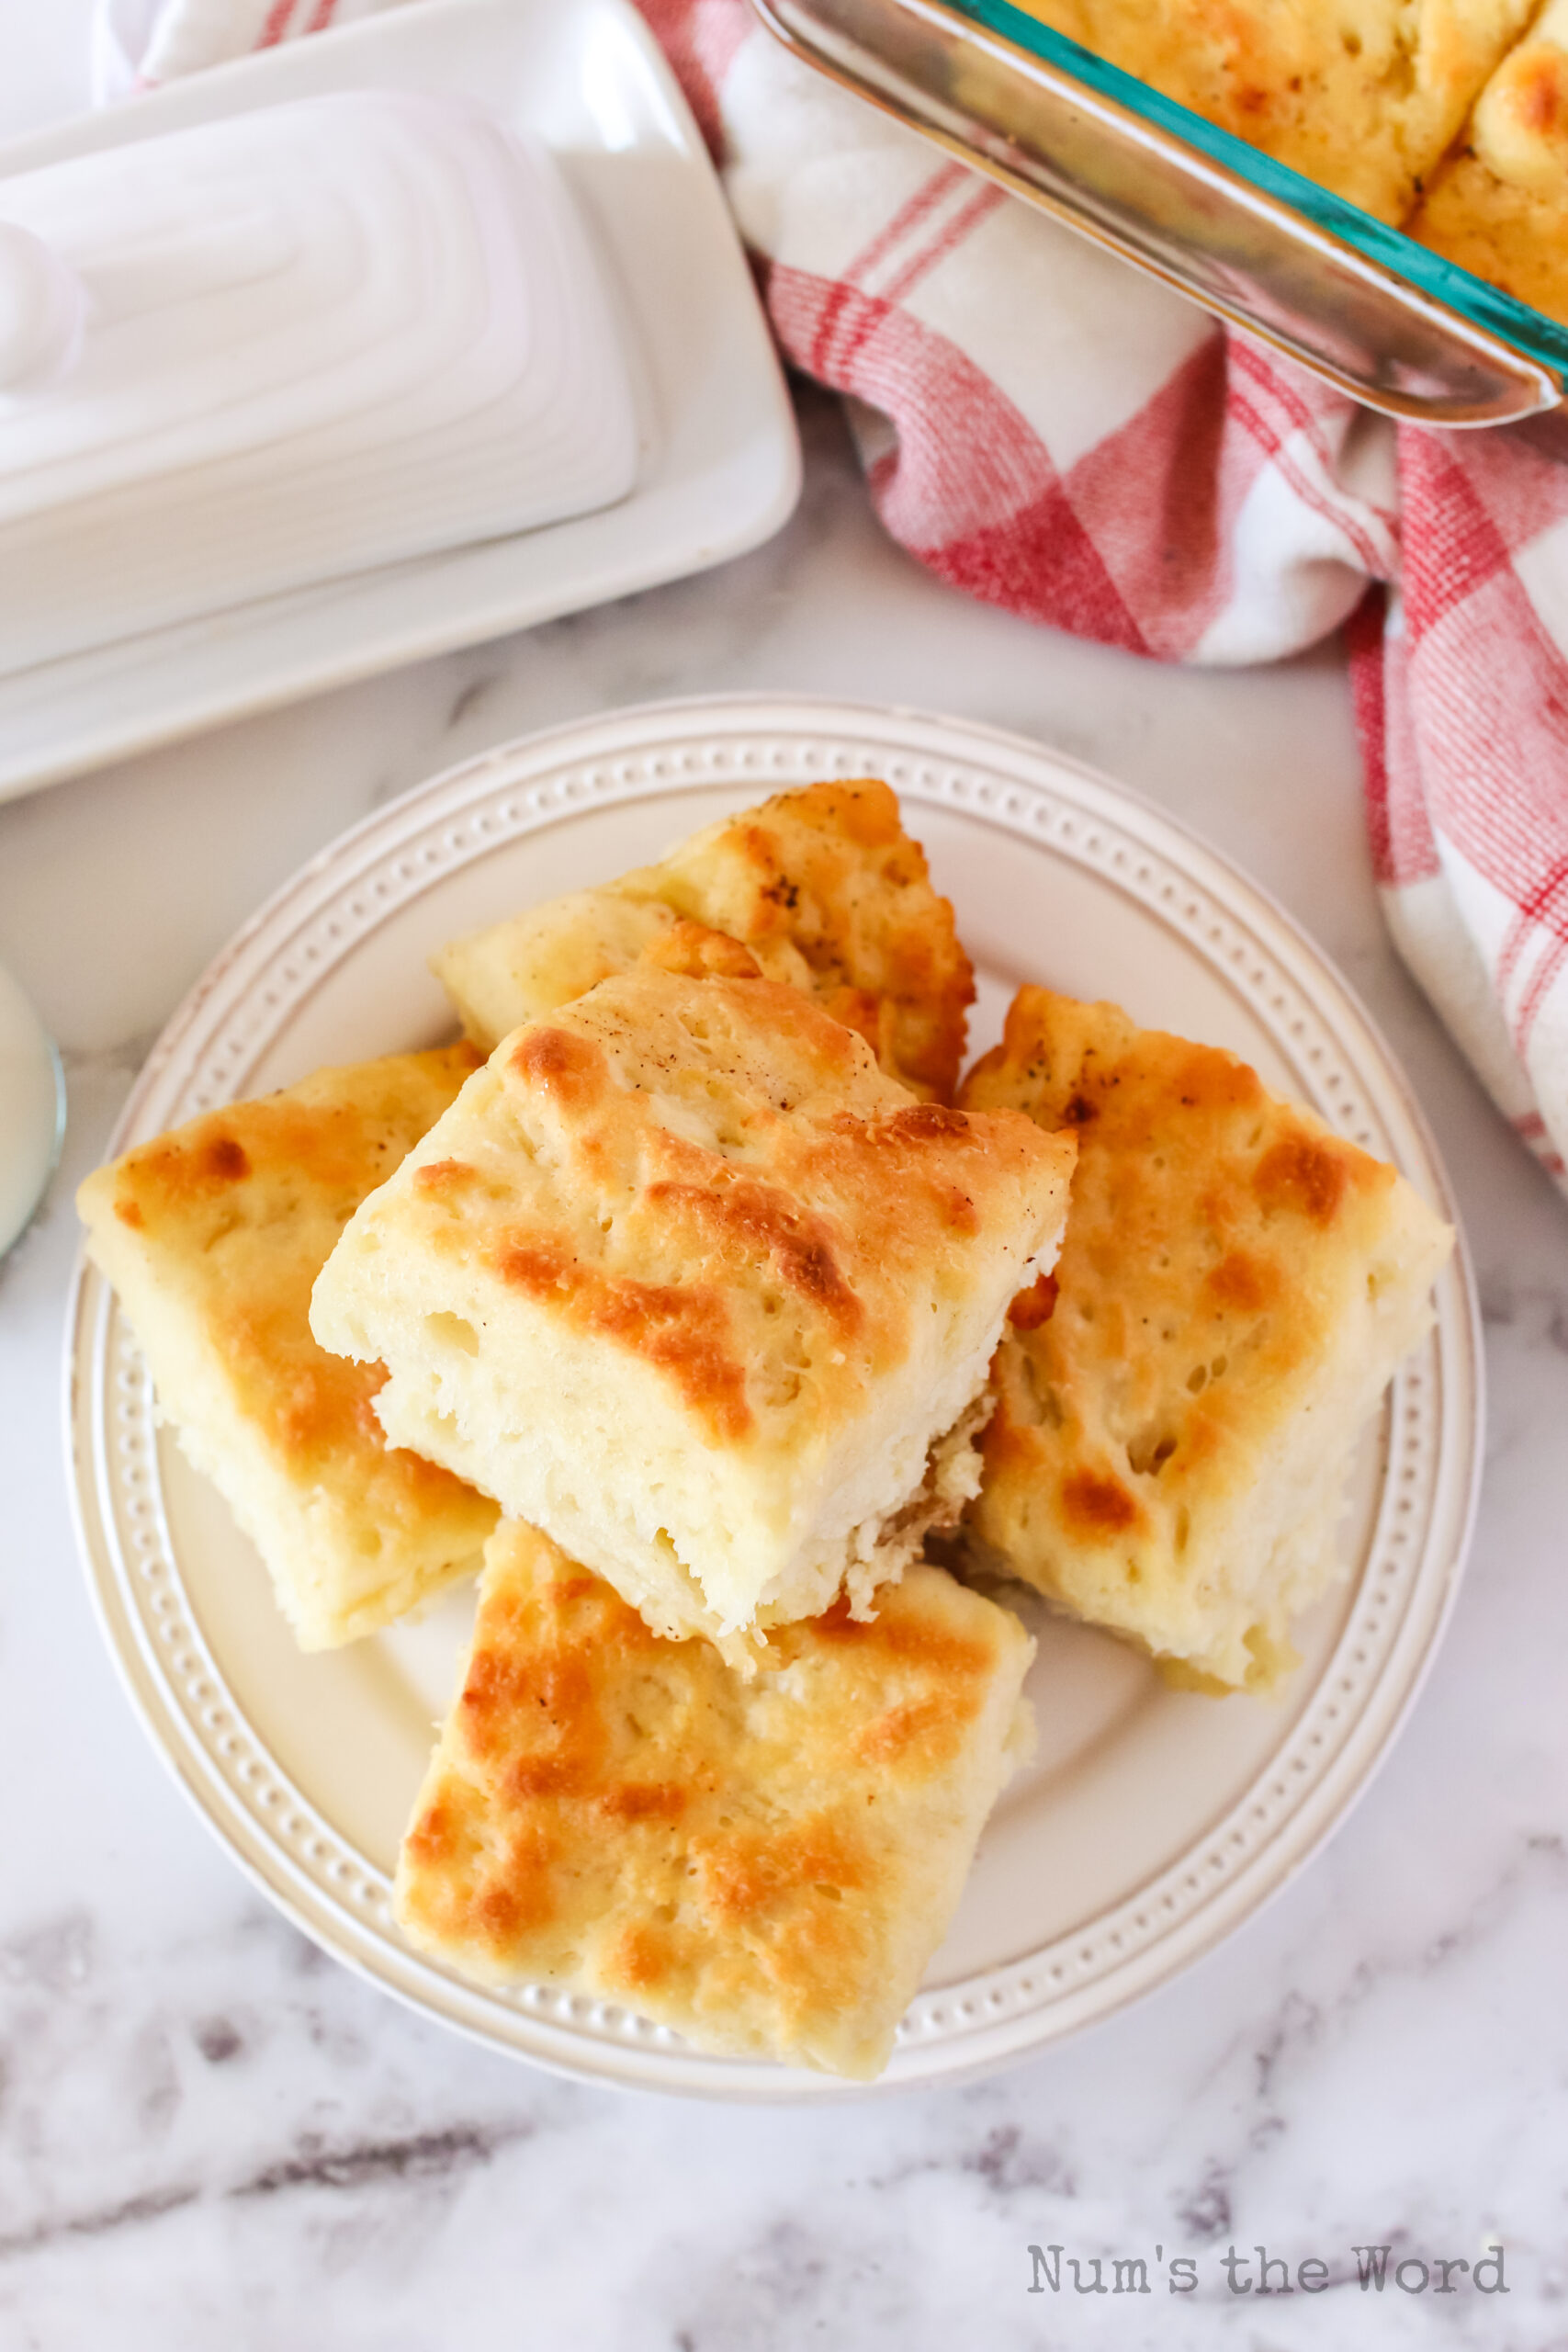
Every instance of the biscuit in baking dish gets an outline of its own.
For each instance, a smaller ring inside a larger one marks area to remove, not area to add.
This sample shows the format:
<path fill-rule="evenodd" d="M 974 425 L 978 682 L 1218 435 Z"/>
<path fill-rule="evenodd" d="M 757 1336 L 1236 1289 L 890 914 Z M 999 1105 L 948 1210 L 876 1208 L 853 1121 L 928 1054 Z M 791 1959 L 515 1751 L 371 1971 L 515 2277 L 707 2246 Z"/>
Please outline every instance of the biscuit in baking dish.
<path fill-rule="evenodd" d="M 1559 321 L 1568 322 L 1568 0 L 1551 0 L 1525 38 L 1502 62 L 1477 102 L 1463 141 L 1438 175 L 1408 232 L 1439 254 Z"/>
<path fill-rule="evenodd" d="M 1136 1028 L 1120 1010 L 1027 988 L 1011 1006 L 1002 1044 L 976 1067 L 962 1092 L 971 1108 L 1023 1107 L 1048 1126 L 1071 1125 L 1080 1148 L 1056 1281 L 1017 1300 L 997 1362 L 998 1408 L 984 1439 L 984 1475 L 971 1525 L 986 1553 L 1067 1611 L 1225 1688 L 1269 1689 L 1293 1663 L 1289 1624 L 1337 1576 L 1335 1535 L 1354 1444 L 1392 1374 L 1430 1323 L 1430 1288 L 1454 1237 L 1402 1177 L 1265 1090 L 1253 1071 L 1228 1053 Z"/>
<path fill-rule="evenodd" d="M 486 1054 L 513 1028 L 549 1012 L 631 965 L 682 916 L 734 938 L 748 949 L 765 977 L 803 988 L 828 1012 L 865 1036 L 886 1071 L 924 1098 L 951 1101 L 963 1057 L 966 1009 L 975 995 L 971 966 L 956 937 L 951 904 L 932 889 L 923 852 L 903 829 L 897 797 L 884 782 L 864 780 L 815 783 L 704 829 L 660 862 L 605 885 L 547 903 L 450 945 L 431 960 L 472 1038 Z"/>
<path fill-rule="evenodd" d="M 1021 0 L 1029 13 L 1202 117 L 1388 223 L 1397 225 L 1410 214 L 1493 69 L 1529 21 L 1536 0 Z"/>
<path fill-rule="evenodd" d="M 754 1624 L 817 1615 L 845 1584 L 857 1605 L 915 1555 L 930 1525 L 953 1522 L 978 1472 L 971 1433 L 987 1406 L 987 1369 L 1011 1294 L 1055 1258 L 1074 1148 L 1014 1112 L 972 1116 L 915 1099 L 879 1070 L 866 1044 L 790 987 L 638 968 L 514 1033 L 347 1229 L 316 1283 L 311 1327 L 329 1350 L 390 1366 L 377 1406 L 389 1434 L 477 1485 L 613 1582 L 660 1633 L 727 1638 Z"/>
<path fill-rule="evenodd" d="M 211 1478 L 267 1563 L 280 1605 L 305 1649 L 332 1646 L 384 1625 L 474 1565 L 496 1516 L 494 1505 L 417 1455 L 389 1449 L 372 1407 L 383 1371 L 330 1356 L 312 1340 L 308 1321 L 311 1284 L 352 1213 L 454 1099 L 478 1057 L 463 1046 L 322 1071 L 281 1093 L 210 1112 L 92 1173 L 78 1193 L 89 1254 L 119 1295 L 153 1378 L 159 1408 L 195 1466 Z"/>
<path fill-rule="evenodd" d="M 408 1939 L 480 1982 L 541 1981 L 626 2006 L 715 2052 L 780 2059 L 865 2079 L 886 2064 L 897 2024 L 951 1917 L 987 1815 L 1030 1740 L 1021 1685 L 1034 1645 L 1013 1616 L 924 1564 L 880 1598 L 874 1622 L 856 1623 L 844 1609 L 773 1633 L 754 1679 L 741 1679 L 706 1642 L 660 1640 L 613 1589 L 527 1525 L 502 1521 L 487 1550 L 471 1655 L 402 1846 L 396 1881 L 396 1915 Z"/>

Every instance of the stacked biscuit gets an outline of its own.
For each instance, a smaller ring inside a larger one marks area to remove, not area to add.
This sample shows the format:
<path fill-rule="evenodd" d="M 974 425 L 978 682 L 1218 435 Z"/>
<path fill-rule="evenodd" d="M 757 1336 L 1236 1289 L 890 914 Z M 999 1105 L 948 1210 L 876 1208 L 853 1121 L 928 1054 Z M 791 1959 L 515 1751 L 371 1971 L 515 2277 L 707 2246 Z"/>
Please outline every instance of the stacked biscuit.
<path fill-rule="evenodd" d="M 1322 0 L 1286 8 L 1274 0 L 1238 0 L 1222 9 L 1186 0 L 1172 9 L 1158 0 L 1023 0 L 1031 14 L 1180 104 L 1522 300 L 1562 321 L 1568 311 L 1568 0 Z"/>
<path fill-rule="evenodd" d="M 709 2048 L 872 2075 L 946 1927 L 989 1810 L 1029 1741 L 1022 1683 L 1034 1645 L 1010 1608 L 965 1581 L 968 1560 L 1145 1647 L 1170 1670 L 1213 1688 L 1269 1689 L 1290 1665 L 1289 1622 L 1335 1575 L 1334 1525 L 1350 1446 L 1399 1357 L 1420 1334 L 1449 1235 L 1400 1179 L 1264 1091 L 1230 1056 L 1137 1032 L 1116 1012 L 1024 989 L 1000 1046 L 959 1083 L 971 967 L 886 786 L 818 785 L 710 828 L 655 866 L 519 917 L 436 958 L 471 1042 L 342 1070 L 206 1116 L 100 1170 L 82 1188 L 91 1250 L 135 1321 L 166 1417 L 256 1543 L 302 1645 L 342 1643 L 389 1623 L 483 1558 L 472 1649 L 402 1848 L 397 1911 L 411 1941 L 484 1982 L 546 1980 L 625 2003 Z"/>

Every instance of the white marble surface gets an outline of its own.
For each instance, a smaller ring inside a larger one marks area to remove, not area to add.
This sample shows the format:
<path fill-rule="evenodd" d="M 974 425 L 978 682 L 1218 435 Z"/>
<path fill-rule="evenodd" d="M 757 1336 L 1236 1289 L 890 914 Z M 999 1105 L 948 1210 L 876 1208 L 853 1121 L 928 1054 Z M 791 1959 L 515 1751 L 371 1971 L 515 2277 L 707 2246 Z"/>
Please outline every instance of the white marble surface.
<path fill-rule="evenodd" d="M 307 705 L 0 808 L 0 946 L 66 1048 L 73 1106 L 65 1169 L 41 1223 L 0 1273 L 0 2346 L 156 2352 L 411 2352 L 470 2341 L 593 2352 L 752 2352 L 752 2347 L 1244 2346 L 1260 2352 L 1437 2345 L 1524 2352 L 1568 2346 L 1568 1739 L 1562 1430 L 1568 1426 L 1568 1216 L 1497 1121 L 1389 952 L 1369 880 L 1343 673 L 1334 653 L 1261 675 L 1168 673 L 989 614 L 925 579 L 876 530 L 831 407 L 810 399 L 806 504 L 773 547 L 708 577 Z M 1411 1072 L 1459 1182 L 1486 1300 L 1492 1395 L 1488 1480 L 1471 1569 L 1448 1643 L 1395 1755 L 1327 1851 L 1260 1918 L 1162 1994 L 1089 2036 L 980 2087 L 808 2112 L 718 2110 L 581 2089 L 491 2056 L 407 2014 L 317 1953 L 267 1908 L 187 1809 L 131 1718 L 93 1623 L 68 1520 L 57 1394 L 62 1311 L 74 1246 L 69 1185 L 93 1161 L 150 1039 L 208 957 L 264 894 L 345 822 L 440 766 L 530 727 L 659 695 L 739 687 L 849 693 L 977 715 L 1071 750 L 1142 789 L 1230 852 L 1307 923 L 1365 993 Z M 86 10 L 62 0 L 50 45 L 25 40 L 21 0 L 0 0 L 6 120 L 66 106 L 78 85 L 62 35 Z M 1361 2293 L 1352 2246 L 1471 2260 L 1502 2243 L 1508 2295 Z M 1150 2297 L 1031 2294 L 1030 2244 L 1150 2262 Z M 1330 2266 L 1325 2297 L 1232 2294 L 1219 2258 L 1257 2246 Z M 1177 2256 L 1198 2265 L 1195 2294 L 1167 2291 Z"/>

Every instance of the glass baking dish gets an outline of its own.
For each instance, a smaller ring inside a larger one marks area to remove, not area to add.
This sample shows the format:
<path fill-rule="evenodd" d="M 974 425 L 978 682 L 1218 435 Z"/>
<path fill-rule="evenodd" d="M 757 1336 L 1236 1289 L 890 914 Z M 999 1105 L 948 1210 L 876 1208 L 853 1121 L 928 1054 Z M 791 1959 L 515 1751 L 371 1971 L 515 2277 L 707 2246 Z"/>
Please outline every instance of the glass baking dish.
<path fill-rule="evenodd" d="M 792 51 L 1022 196 L 1306 367 L 1359 401 L 1394 416 L 1442 426 L 1494 425 L 1541 419 L 1552 451 L 1568 385 L 1568 331 L 1089 52 L 1004 0 L 753 0 L 765 24 Z"/>

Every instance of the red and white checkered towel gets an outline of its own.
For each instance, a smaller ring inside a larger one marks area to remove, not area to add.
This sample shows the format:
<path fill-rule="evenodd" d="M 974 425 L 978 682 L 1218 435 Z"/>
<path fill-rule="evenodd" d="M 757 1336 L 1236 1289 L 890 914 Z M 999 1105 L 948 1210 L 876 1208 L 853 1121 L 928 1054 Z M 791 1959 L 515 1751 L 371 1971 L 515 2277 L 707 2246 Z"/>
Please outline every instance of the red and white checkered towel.
<path fill-rule="evenodd" d="M 940 577 L 1013 613 L 1158 659 L 1231 664 L 1274 660 L 1347 625 L 1377 876 L 1399 948 L 1516 1129 L 1565 1189 L 1568 1185 L 1568 470 L 1493 434 L 1436 435 L 1377 419 L 950 160 L 786 57 L 739 0 L 641 0 L 720 164 L 782 346 L 794 365 L 848 396 L 875 508 L 891 534 Z M 389 0 L 102 0 L 106 92 L 279 40 Z"/>

